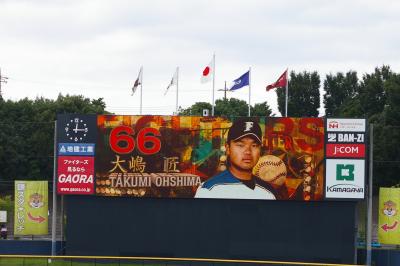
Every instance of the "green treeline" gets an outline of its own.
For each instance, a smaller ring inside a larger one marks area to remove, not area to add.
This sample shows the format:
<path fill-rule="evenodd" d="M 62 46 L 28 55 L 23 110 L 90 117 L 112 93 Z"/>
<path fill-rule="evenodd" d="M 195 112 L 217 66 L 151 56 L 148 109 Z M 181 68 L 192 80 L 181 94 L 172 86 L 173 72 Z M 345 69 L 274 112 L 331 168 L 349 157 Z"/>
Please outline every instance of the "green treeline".
<path fill-rule="evenodd" d="M 400 74 L 394 72 L 386 65 L 375 68 L 372 73 L 365 73 L 361 77 L 354 71 L 331 73 L 325 76 L 322 85 L 319 73 L 304 71 L 299 73 L 291 72 L 289 84 L 288 117 L 315 117 L 319 115 L 320 105 L 320 93 L 322 92 L 324 107 L 323 113 L 329 117 L 344 117 L 367 118 L 369 123 L 374 123 L 374 186 L 392 186 L 400 184 L 400 111 Z M 24 179 L 28 180 L 45 179 L 51 180 L 53 172 L 53 147 L 54 121 L 58 113 L 107 113 L 105 104 L 102 98 L 93 100 L 79 96 L 60 96 L 55 100 L 40 98 L 34 100 L 24 99 L 17 102 L 0 100 L 0 181 L 11 181 L 15 179 Z M 215 116 L 247 116 L 248 112 L 247 102 L 239 99 L 216 99 Z M 202 115 L 202 109 L 211 109 L 211 103 L 197 102 L 188 108 L 179 110 L 179 115 Z M 272 116 L 272 112 L 267 102 L 251 105 L 251 116 Z M 281 114 L 285 114 L 285 89 L 276 88 L 278 99 L 278 109 Z"/>
<path fill-rule="evenodd" d="M 52 180 L 53 172 L 53 154 L 54 132 L 54 122 L 58 113 L 94 113 L 101 114 L 105 113 L 105 104 L 102 98 L 94 100 L 87 99 L 82 96 L 65 96 L 59 95 L 56 100 L 52 100 L 41 98 L 30 100 L 26 98 L 16 102 L 0 100 L 0 190 L 8 190 L 13 188 L 13 184 L 5 181 L 20 180 Z"/>

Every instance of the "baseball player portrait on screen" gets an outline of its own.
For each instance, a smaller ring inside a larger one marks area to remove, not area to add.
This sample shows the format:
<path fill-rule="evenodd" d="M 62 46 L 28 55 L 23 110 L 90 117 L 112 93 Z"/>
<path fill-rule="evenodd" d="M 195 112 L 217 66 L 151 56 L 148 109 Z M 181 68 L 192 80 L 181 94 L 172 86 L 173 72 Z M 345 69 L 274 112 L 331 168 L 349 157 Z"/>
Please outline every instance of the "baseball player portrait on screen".
<path fill-rule="evenodd" d="M 225 145 L 226 155 L 226 165 L 227 169 L 214 176 L 201 184 L 197 190 L 195 196 L 197 198 L 224 198 L 256 199 L 273 200 L 277 199 L 278 195 L 274 188 L 268 183 L 256 176 L 253 171 L 259 160 L 261 155 L 262 135 L 262 131 L 258 123 L 250 118 L 242 118 L 233 123 L 228 132 L 227 141 Z"/>
<path fill-rule="evenodd" d="M 97 119 L 97 135 L 95 166 L 96 171 L 95 186 L 96 195 L 121 197 L 204 198 L 274 200 L 319 200 L 323 199 L 324 165 L 324 123 L 322 118 L 256 117 L 231 117 L 165 116 L 140 116 L 100 115 Z"/>

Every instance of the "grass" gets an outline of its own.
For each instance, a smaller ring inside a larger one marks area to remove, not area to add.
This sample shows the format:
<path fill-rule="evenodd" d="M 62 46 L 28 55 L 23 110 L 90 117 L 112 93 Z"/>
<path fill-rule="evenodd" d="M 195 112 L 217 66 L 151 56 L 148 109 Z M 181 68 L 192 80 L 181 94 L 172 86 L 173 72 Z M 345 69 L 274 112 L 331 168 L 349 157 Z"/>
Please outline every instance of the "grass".
<path fill-rule="evenodd" d="M 18 258 L 2 257 L 0 255 L 0 266 L 207 266 L 211 265 L 215 266 L 236 265 L 244 266 L 247 265 L 255 265 L 250 263 L 238 263 L 216 262 L 204 262 L 196 261 L 198 262 L 180 261 L 159 261 L 147 260 L 111 259 L 106 259 L 102 258 L 97 259 L 89 258 L 57 258 L 55 259 L 53 258 L 49 260 L 46 258 L 28 258 L 16 257 Z M 264 265 L 272 265 L 270 264 L 261 264 Z"/>
<path fill-rule="evenodd" d="M 146 261 L 142 261 L 120 260 L 120 262 L 114 260 L 107 260 L 103 259 L 101 260 L 97 259 L 96 261 L 92 259 L 53 259 L 49 260 L 44 258 L 0 258 L 0 266 L 168 266 L 205 265 L 212 265 L 208 263 L 172 262 L 162 262 Z M 213 265 L 219 265 L 217 263 Z"/>
<path fill-rule="evenodd" d="M 172 265 L 165 263 L 147 263 L 122 260 L 119 262 L 115 260 L 95 260 L 97 261 L 92 260 L 74 259 L 53 259 L 49 260 L 44 258 L 0 258 L 0 266 L 140 266 L 144 265 L 149 266 L 159 266 Z"/>

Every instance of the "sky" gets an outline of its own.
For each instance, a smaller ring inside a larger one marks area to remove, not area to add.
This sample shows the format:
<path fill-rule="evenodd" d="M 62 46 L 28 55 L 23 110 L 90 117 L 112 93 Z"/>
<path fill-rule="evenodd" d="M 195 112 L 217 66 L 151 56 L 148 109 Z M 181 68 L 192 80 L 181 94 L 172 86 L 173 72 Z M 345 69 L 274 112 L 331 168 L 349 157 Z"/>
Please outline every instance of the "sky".
<path fill-rule="evenodd" d="M 131 89 L 138 75 L 139 69 L 143 66 L 142 114 L 172 115 L 176 108 L 176 86 L 171 87 L 164 97 L 164 93 L 176 70 L 179 66 L 178 93 L 178 105 L 184 109 L 199 101 L 212 102 L 212 83 L 200 84 L 200 78 L 203 70 L 210 62 L 215 52 L 215 99 L 223 99 L 224 82 L 230 83 L 251 68 L 251 105 L 267 101 L 274 114 L 280 116 L 275 89 L 266 93 L 265 86 L 275 82 L 286 69 L 297 72 L 316 71 L 321 75 L 321 89 L 326 74 L 356 70 L 360 79 L 363 74 L 372 72 L 375 67 L 387 64 L 397 73 L 400 66 L 400 33 L 400 1 L 342 0 L 281 0 L 277 1 L 259 0 L 218 0 L 212 1 L 188 0 L 147 0 L 143 1 L 123 0 L 0 0 L 0 66 L 2 75 L 8 77 L 8 83 L 1 86 L 3 99 L 16 101 L 27 97 L 33 100 L 37 97 L 56 99 L 59 94 L 80 95 L 92 99 L 104 98 L 106 110 L 119 114 L 140 114 L 140 89 L 132 97 Z M 235 92 L 228 92 L 228 96 L 248 101 L 249 88 L 245 87 Z"/>

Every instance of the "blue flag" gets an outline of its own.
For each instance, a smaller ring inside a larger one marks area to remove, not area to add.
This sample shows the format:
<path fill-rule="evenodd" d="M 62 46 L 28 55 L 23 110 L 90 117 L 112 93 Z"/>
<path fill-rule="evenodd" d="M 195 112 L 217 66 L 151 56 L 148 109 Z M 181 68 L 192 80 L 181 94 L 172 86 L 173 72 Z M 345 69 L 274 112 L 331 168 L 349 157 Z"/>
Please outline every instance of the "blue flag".
<path fill-rule="evenodd" d="M 249 85 L 249 71 L 248 71 L 241 76 L 233 81 L 233 84 L 229 90 L 231 91 L 239 89 L 245 86 Z"/>

